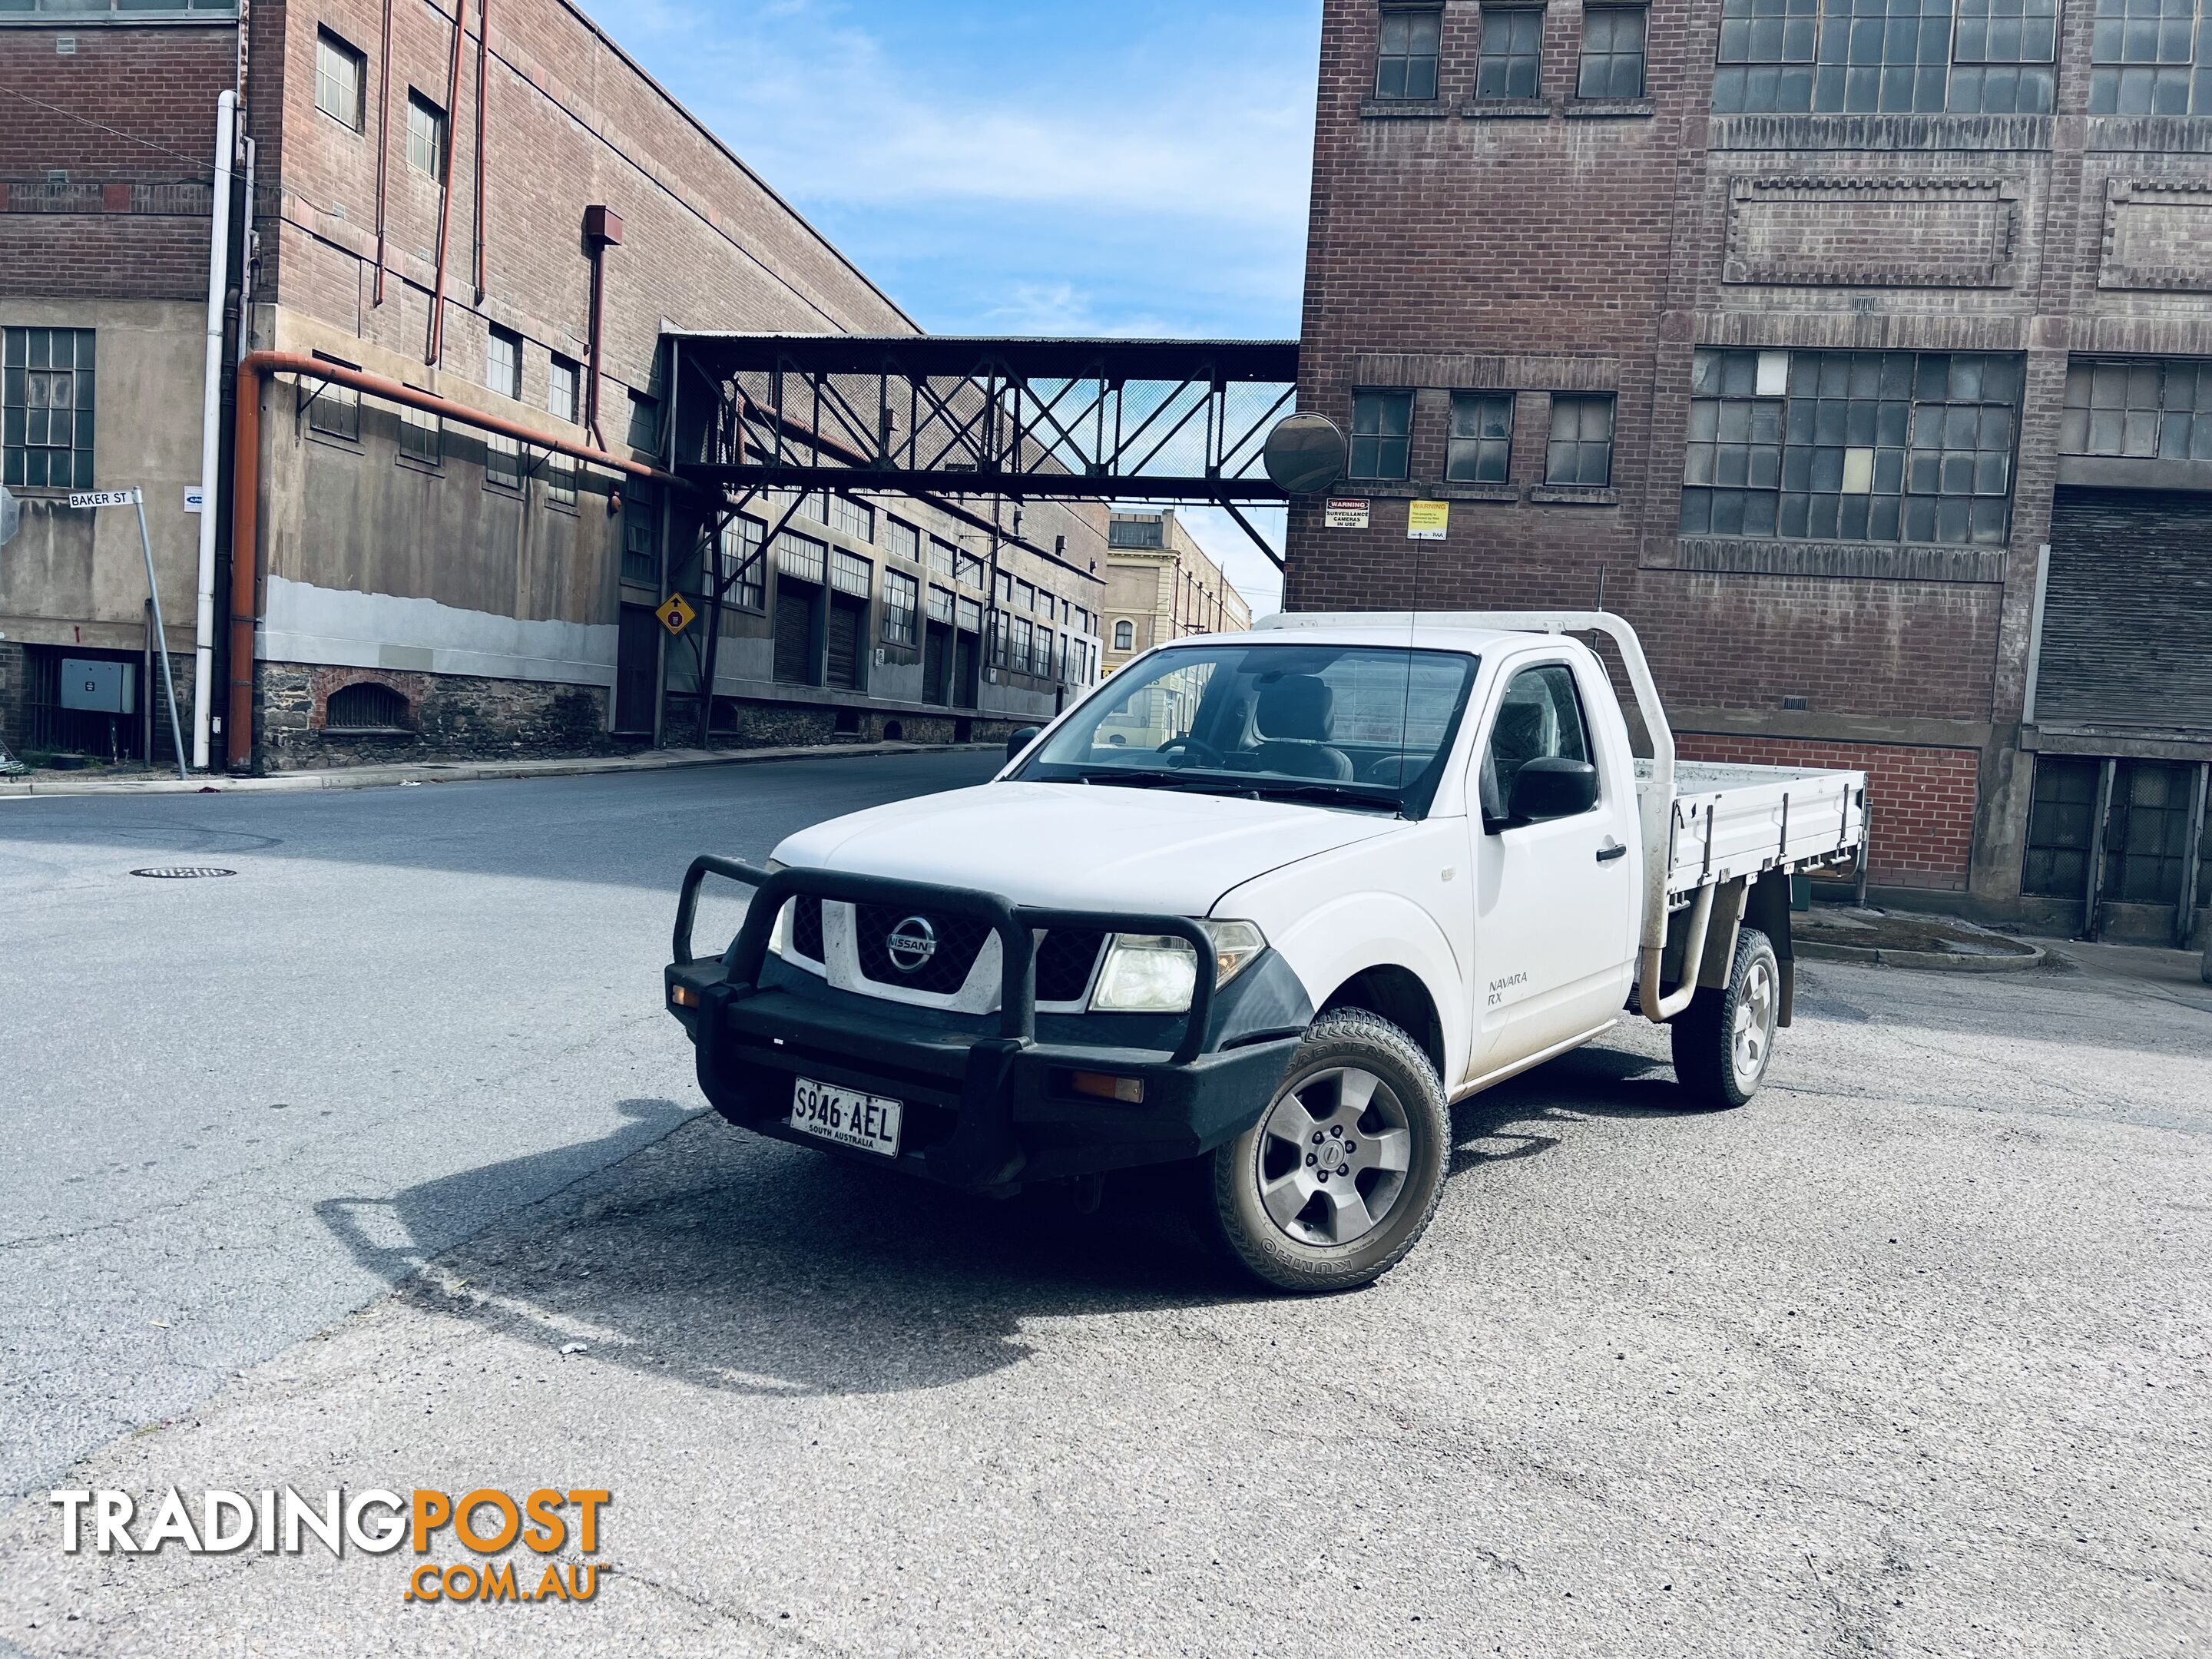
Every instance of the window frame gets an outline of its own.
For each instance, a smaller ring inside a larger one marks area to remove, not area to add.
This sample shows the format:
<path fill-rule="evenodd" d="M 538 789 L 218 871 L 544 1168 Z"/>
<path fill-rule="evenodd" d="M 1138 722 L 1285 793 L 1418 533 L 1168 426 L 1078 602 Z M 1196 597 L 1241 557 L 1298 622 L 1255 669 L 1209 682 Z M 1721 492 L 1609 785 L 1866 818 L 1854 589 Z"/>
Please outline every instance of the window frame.
<path fill-rule="evenodd" d="M 1121 618 L 1113 621 L 1111 635 L 1113 643 L 1111 648 L 1117 652 L 1133 652 L 1136 648 L 1134 641 L 1134 624 L 1133 619 Z"/>
<path fill-rule="evenodd" d="M 1543 92 L 1543 40 L 1547 15 L 1543 4 L 1498 3 L 1481 5 L 1474 99 L 1478 101 L 1526 103 L 1540 99 Z M 1492 50 L 1493 28 L 1501 26 L 1507 33 L 1502 50 Z M 1533 35 L 1533 46 L 1516 38 L 1525 32 Z M 1525 82 L 1526 90 L 1516 89 Z"/>
<path fill-rule="evenodd" d="M 1446 436 L 1447 453 L 1444 476 L 1446 482 L 1499 485 L 1510 483 L 1516 398 L 1512 391 L 1455 390 L 1452 393 Z M 1484 406 L 1502 404 L 1504 409 L 1504 438 L 1460 434 L 1462 408 L 1479 410 Z M 1495 477 L 1483 476 L 1482 463 L 1495 455 Z M 1474 469 L 1464 471 L 1460 469 L 1462 458 L 1472 456 Z"/>
<path fill-rule="evenodd" d="M 581 410 L 582 364 L 557 352 L 550 356 L 547 387 L 547 412 L 571 425 L 580 424 Z M 558 400 L 561 389 L 565 385 L 568 394 L 565 408 Z"/>
<path fill-rule="evenodd" d="M 525 342 L 520 333 L 496 324 L 488 324 L 486 334 L 485 380 L 486 388 L 519 403 L 523 396 Z M 503 349 L 511 372 L 504 381 L 493 378 Z"/>
<path fill-rule="evenodd" d="M 366 54 L 327 26 L 318 26 L 315 79 L 315 109 L 357 137 L 365 131 L 366 96 Z M 353 76 L 351 91 L 352 115 L 349 118 L 325 102 L 325 85 L 334 82 L 325 71 L 328 60 L 333 58 L 350 69 Z"/>
<path fill-rule="evenodd" d="M 408 166 L 426 174 L 442 187 L 445 176 L 444 167 L 452 138 L 447 111 L 411 85 L 409 89 L 405 152 Z M 428 150 L 427 163 L 417 156 L 418 146 Z"/>
<path fill-rule="evenodd" d="M 95 488 L 98 450 L 98 330 L 75 326 L 12 325 L 0 330 L 0 482 L 13 489 L 65 491 Z M 52 442 L 55 407 L 51 401 L 58 372 L 69 374 L 69 443 L 59 445 Z M 70 362 L 65 368 L 52 362 L 57 336 L 68 336 Z M 55 455 L 67 456 L 70 477 L 58 483 L 52 479 Z M 28 481 L 33 453 L 40 456 L 46 479 L 35 484 Z M 31 401 L 33 375 L 46 376 L 45 403 Z M 33 424 L 41 416 L 46 421 L 46 438 L 34 444 L 29 441 Z"/>
<path fill-rule="evenodd" d="M 1439 0 L 1434 4 L 1384 4 L 1378 16 L 1375 72 L 1370 94 L 1377 102 L 1419 104 L 1436 101 L 1441 94 L 1441 40 L 1443 6 Z M 1426 51 L 1417 50 L 1419 32 L 1426 28 Z M 1393 33 L 1402 36 L 1393 50 Z"/>
<path fill-rule="evenodd" d="M 1589 720 L 1588 700 L 1573 662 L 1554 658 L 1538 661 L 1520 661 L 1505 678 L 1490 714 L 1479 752 L 1477 787 L 1478 805 L 1486 833 L 1504 833 L 1530 826 L 1529 821 L 1513 818 L 1510 813 L 1511 779 L 1498 776 L 1496 744 L 1503 715 L 1512 701 L 1514 690 L 1525 679 L 1534 677 L 1564 677 L 1580 735 L 1581 755 L 1528 756 L 1513 769 L 1513 779 L 1528 761 L 1545 757 L 1579 759 L 1599 771 L 1599 789 L 1591 806 L 1575 818 L 1605 810 L 1607 794 L 1604 771 Z M 1551 702 L 1555 715 L 1561 713 L 1555 696 Z"/>
<path fill-rule="evenodd" d="M 1410 480 L 1412 447 L 1416 414 L 1416 396 L 1413 388 L 1357 387 L 1353 388 L 1347 478 L 1378 482 L 1396 482 Z M 1387 411 L 1394 406 L 1403 410 L 1403 431 L 1390 432 Z M 1373 431 L 1361 430 L 1370 413 L 1376 416 Z M 1396 471 L 1380 470 L 1395 453 Z M 1363 468 L 1363 453 L 1372 460 L 1370 467 Z"/>
<path fill-rule="evenodd" d="M 1579 99 L 1599 101 L 1632 101 L 1645 98 L 1648 86 L 1649 3 L 1636 0 L 1632 3 L 1592 3 L 1583 7 L 1582 30 L 1578 50 L 1576 95 Z M 1592 19 L 1603 17 L 1609 29 L 1617 29 L 1630 15 L 1635 20 L 1635 47 L 1632 53 L 1609 40 L 1604 52 L 1592 52 Z M 1634 66 L 1633 86 L 1624 91 L 1613 83 L 1619 76 L 1619 64 L 1632 60 Z M 1607 81 L 1601 89 L 1593 90 L 1590 82 L 1593 64 L 1604 64 Z"/>
<path fill-rule="evenodd" d="M 1617 442 L 1617 392 L 1554 392 L 1548 410 L 1545 482 L 1548 488 L 1610 489 L 1612 485 Z M 1589 437 L 1582 428 L 1581 416 L 1596 409 L 1604 411 L 1605 428 L 1602 439 Z M 1602 477 L 1592 479 L 1580 476 L 1587 453 L 1601 446 L 1604 462 Z M 1576 477 L 1560 477 L 1559 450 L 1563 444 L 1573 446 Z M 1561 412 L 1567 408 L 1577 410 L 1577 431 L 1564 439 L 1559 431 Z"/>

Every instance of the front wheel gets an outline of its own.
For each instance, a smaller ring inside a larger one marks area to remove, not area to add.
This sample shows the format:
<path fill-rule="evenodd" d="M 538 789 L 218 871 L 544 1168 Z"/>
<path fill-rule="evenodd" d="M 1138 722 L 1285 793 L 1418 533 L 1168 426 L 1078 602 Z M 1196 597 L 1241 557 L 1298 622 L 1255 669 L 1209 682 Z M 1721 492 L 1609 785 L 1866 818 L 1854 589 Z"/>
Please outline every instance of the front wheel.
<path fill-rule="evenodd" d="M 1362 1009 L 1326 1012 L 1311 1024 L 1281 1087 L 1257 1124 L 1212 1154 L 1212 1218 L 1222 1243 L 1245 1270 L 1273 1288 L 1310 1294 L 1346 1290 L 1370 1283 L 1401 1261 L 1424 1234 L 1442 1194 L 1450 1140 L 1448 1109 L 1436 1071 L 1417 1043 L 1400 1027 Z"/>
<path fill-rule="evenodd" d="M 1670 1023 L 1672 1051 L 1679 1084 L 1702 1105 L 1729 1109 L 1746 1104 L 1759 1087 L 1771 1063 L 1780 1006 L 1780 974 L 1776 953 L 1765 933 L 1747 926 L 1741 929 L 1727 986 L 1699 988 L 1688 1007 Z"/>

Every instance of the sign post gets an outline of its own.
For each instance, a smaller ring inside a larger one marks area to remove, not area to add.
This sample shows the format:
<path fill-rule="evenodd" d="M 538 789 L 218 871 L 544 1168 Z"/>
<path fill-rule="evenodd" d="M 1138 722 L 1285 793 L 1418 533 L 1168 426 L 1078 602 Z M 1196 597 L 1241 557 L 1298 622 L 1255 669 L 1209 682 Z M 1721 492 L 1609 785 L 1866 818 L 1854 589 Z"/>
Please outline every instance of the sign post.
<path fill-rule="evenodd" d="M 154 635 L 159 647 L 173 745 L 180 780 L 189 778 L 188 752 L 184 747 L 174 689 L 173 671 L 167 644 L 141 489 L 75 492 L 69 499 L 72 509 L 96 509 L 107 507 L 132 506 L 137 510 L 154 620 Z"/>

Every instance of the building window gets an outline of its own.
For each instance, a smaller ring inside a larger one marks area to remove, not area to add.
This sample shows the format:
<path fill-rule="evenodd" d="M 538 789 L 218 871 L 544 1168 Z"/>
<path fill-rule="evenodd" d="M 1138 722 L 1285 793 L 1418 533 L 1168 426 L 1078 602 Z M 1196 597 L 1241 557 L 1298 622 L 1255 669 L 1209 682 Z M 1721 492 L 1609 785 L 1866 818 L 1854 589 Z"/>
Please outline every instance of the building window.
<path fill-rule="evenodd" d="M 1438 9 L 1394 9 L 1382 13 L 1375 94 L 1381 100 L 1430 100 L 1437 96 L 1437 74 L 1442 11 Z"/>
<path fill-rule="evenodd" d="M 487 483 L 510 489 L 520 489 L 522 481 L 520 446 L 517 441 L 497 434 L 486 434 L 484 440 L 484 463 Z"/>
<path fill-rule="evenodd" d="M 817 584 L 823 580 L 828 551 L 824 544 L 814 539 L 787 532 L 778 538 L 775 553 L 776 567 L 781 573 Z"/>
<path fill-rule="evenodd" d="M 576 465 L 570 459 L 557 453 L 550 452 L 543 471 L 548 502 L 555 506 L 573 509 L 577 503 L 578 472 Z"/>
<path fill-rule="evenodd" d="M 570 360 L 555 354 L 550 361 L 548 383 L 548 410 L 559 419 L 572 424 L 577 423 L 580 416 L 579 386 L 580 365 Z"/>
<path fill-rule="evenodd" d="M 442 180 L 447 135 L 445 112 L 412 88 L 409 94 L 407 143 L 408 163 L 435 179 Z"/>
<path fill-rule="evenodd" d="M 399 406 L 398 453 L 404 458 L 433 466 L 441 465 L 443 458 L 442 417 L 407 405 Z"/>
<path fill-rule="evenodd" d="M 1951 53 L 1952 64 L 1947 104 L 1953 112 L 1984 113 L 2047 112 L 2053 109 L 2057 0 L 1960 0 Z"/>
<path fill-rule="evenodd" d="M 1033 625 L 1028 618 L 1018 616 L 1010 618 L 1011 643 L 1008 664 L 1013 672 L 1025 674 L 1033 672 L 1031 660 Z"/>
<path fill-rule="evenodd" d="M 1511 393 L 1460 392 L 1453 394 L 1445 477 L 1450 481 L 1501 484 L 1508 480 L 1514 399 Z"/>
<path fill-rule="evenodd" d="M 893 556 L 917 565 L 922 562 L 921 538 L 916 528 L 895 518 L 887 520 L 890 550 Z"/>
<path fill-rule="evenodd" d="M 1369 479 L 1404 479 L 1409 476 L 1410 434 L 1413 394 L 1409 391 L 1355 392 L 1349 476 Z"/>
<path fill-rule="evenodd" d="M 660 442 L 660 404 L 658 398 L 634 391 L 629 393 L 629 416 L 626 440 L 632 449 L 658 454 Z"/>
<path fill-rule="evenodd" d="M 362 131 L 365 56 L 327 30 L 318 31 L 316 108 L 355 132 Z"/>
<path fill-rule="evenodd" d="M 94 487 L 95 331 L 92 330 L 9 327 L 0 334 L 0 482 L 13 487 L 37 489 L 89 489 Z"/>
<path fill-rule="evenodd" d="M 2197 0 L 2098 0 L 2093 29 L 2089 110 L 2093 113 L 2145 114 L 2183 114 L 2212 106 L 2212 87 L 2197 91 L 2193 70 Z"/>
<path fill-rule="evenodd" d="M 1724 0 L 1713 106 L 1716 112 L 2047 112 L 2051 109 L 2057 0 L 1958 0 L 1955 32 L 1953 0 L 1889 0 L 1885 11 L 1880 0 Z M 2101 5 L 2191 4 L 2194 0 L 2099 0 Z"/>
<path fill-rule="evenodd" d="M 1155 550 L 1164 548 L 1164 520 L 1156 515 L 1146 518 L 1117 518 L 1109 522 L 1109 545 L 1115 547 Z"/>
<path fill-rule="evenodd" d="M 955 597 L 950 590 L 933 585 L 928 588 L 927 597 L 927 615 L 932 621 L 948 623 L 953 620 Z"/>
<path fill-rule="evenodd" d="M 355 389 L 332 382 L 317 382 L 308 390 L 305 410 L 311 431 L 356 442 L 360 435 L 360 395 Z M 316 360 L 349 368 L 356 367 L 318 351 Z"/>
<path fill-rule="evenodd" d="M 863 598 L 870 597 L 872 588 L 872 567 L 870 561 L 841 549 L 834 551 L 831 567 L 830 585 L 838 591 Z"/>
<path fill-rule="evenodd" d="M 828 506 L 830 516 L 827 521 L 833 529 L 856 540 L 872 543 L 874 514 L 872 506 L 840 495 L 830 497 Z"/>
<path fill-rule="evenodd" d="M 2196 460 L 2212 459 L 2212 361 L 2171 360 L 2076 362 L 2069 365 L 2061 432 L 2061 453 L 2070 455 Z"/>
<path fill-rule="evenodd" d="M 2006 539 L 2020 381 L 2018 358 L 1969 353 L 1706 350 L 1696 355 L 1680 525 L 1686 533 L 1771 535 L 1796 538 L 1997 545 Z"/>
<path fill-rule="evenodd" d="M 368 731 L 405 730 L 409 708 L 404 695 L 390 686 L 365 681 L 343 687 L 331 694 L 326 703 L 325 727 L 331 730 Z"/>
<path fill-rule="evenodd" d="M 1584 14 L 1577 94 L 1584 99 L 1632 100 L 1643 97 L 1644 91 L 1647 9 L 1644 6 L 1586 6 Z"/>
<path fill-rule="evenodd" d="M 1532 8 L 1482 7 L 1480 47 L 1475 95 L 1480 99 L 1529 100 L 1539 96 L 1543 11 Z"/>
<path fill-rule="evenodd" d="M 1115 621 L 1113 627 L 1113 648 L 1118 652 L 1129 652 L 1133 650 L 1133 623 L 1127 619 Z"/>
<path fill-rule="evenodd" d="M 1615 401 L 1612 395 L 1554 395 L 1552 401 L 1546 483 L 1553 485 L 1604 486 L 1610 483 Z"/>
<path fill-rule="evenodd" d="M 963 553 L 958 555 L 957 580 L 960 585 L 980 592 L 984 591 L 986 585 L 984 564 L 981 557 Z"/>
<path fill-rule="evenodd" d="M 930 538 L 927 554 L 928 567 L 932 572 L 949 581 L 953 580 L 957 564 L 956 550 L 948 544 L 935 538 Z M 894 522 L 895 529 L 904 528 Z"/>
<path fill-rule="evenodd" d="M 720 554 L 722 596 L 726 605 L 755 611 L 764 611 L 766 603 L 765 572 L 762 550 L 767 528 L 761 521 L 739 516 L 731 520 L 721 534 Z"/>
<path fill-rule="evenodd" d="M 998 605 L 1003 607 L 1011 605 L 1013 592 L 1013 580 L 1010 573 L 1002 570 L 996 573 L 994 586 L 994 597 Z"/>
<path fill-rule="evenodd" d="M 511 331 L 493 325 L 489 331 L 487 346 L 487 368 L 486 383 L 489 388 L 508 398 L 520 400 L 522 391 L 522 343 L 520 337 Z"/>
<path fill-rule="evenodd" d="M 885 571 L 884 588 L 884 606 L 882 635 L 886 646 L 912 647 L 917 643 L 917 611 L 920 592 L 919 582 L 913 577 L 895 570 Z"/>

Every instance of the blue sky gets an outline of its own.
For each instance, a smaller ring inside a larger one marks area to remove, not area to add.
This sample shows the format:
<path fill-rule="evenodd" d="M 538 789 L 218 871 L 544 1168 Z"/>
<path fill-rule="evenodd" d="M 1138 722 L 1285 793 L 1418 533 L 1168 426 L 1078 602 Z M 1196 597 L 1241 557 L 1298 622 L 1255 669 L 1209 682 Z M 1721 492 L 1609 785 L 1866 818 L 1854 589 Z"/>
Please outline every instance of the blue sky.
<path fill-rule="evenodd" d="M 1319 0 L 586 0 L 611 33 L 926 328 L 939 332 L 1291 337 L 1298 333 L 1319 22 Z M 1198 514 L 1201 534 L 1263 612 L 1279 594 L 1274 571 L 1221 515 Z"/>

